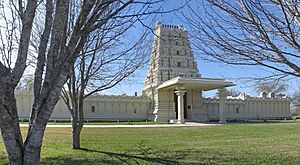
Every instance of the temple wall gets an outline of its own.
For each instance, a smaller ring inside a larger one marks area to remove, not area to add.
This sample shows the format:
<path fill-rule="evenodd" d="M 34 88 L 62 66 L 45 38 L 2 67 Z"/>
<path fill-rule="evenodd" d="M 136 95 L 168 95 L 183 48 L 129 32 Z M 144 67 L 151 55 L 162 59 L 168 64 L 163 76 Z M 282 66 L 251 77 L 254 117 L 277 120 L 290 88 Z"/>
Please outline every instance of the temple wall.
<path fill-rule="evenodd" d="M 226 101 L 225 116 L 227 120 L 232 120 L 236 119 L 240 120 L 249 119 L 277 119 L 290 118 L 291 116 L 290 107 L 290 103 L 289 99 L 283 98 L 262 98 L 252 97 L 244 100 L 240 99 L 227 99 Z M 209 120 L 217 120 L 219 117 L 219 104 L 217 99 L 204 99 L 203 108 L 207 109 L 207 115 Z"/>
<path fill-rule="evenodd" d="M 138 121 L 147 120 L 149 107 L 150 105 L 150 101 L 148 98 L 135 96 L 102 96 L 98 96 L 92 97 L 85 99 L 84 104 L 84 112 L 85 120 L 110 121 L 117 121 L 115 120 L 124 121 Z M 29 119 L 32 105 L 33 101 L 33 96 L 31 92 L 25 91 L 17 91 L 16 96 L 19 118 L 22 119 Z M 52 114 L 49 120 L 70 120 L 70 115 L 66 105 L 61 98 L 55 107 L 53 114 Z"/>
<path fill-rule="evenodd" d="M 16 91 L 15 93 L 17 106 L 18 112 L 18 114 L 19 118 L 24 119 L 29 119 L 33 101 L 33 96 L 31 92 L 27 91 Z"/>
<path fill-rule="evenodd" d="M 163 91 L 158 91 L 157 98 L 155 98 L 155 111 L 156 117 L 155 121 L 164 122 L 166 122 L 170 120 L 171 119 L 175 119 L 176 117 L 175 109 L 174 96 L 174 91 L 172 90 L 161 90 Z"/>
<path fill-rule="evenodd" d="M 84 102 L 84 114 L 86 120 L 110 121 L 114 121 L 118 120 L 123 121 L 140 121 L 149 119 L 150 99 L 145 97 L 125 96 L 104 96 L 98 96 L 87 98 Z M 264 98 L 250 97 L 245 99 L 227 99 L 226 102 L 225 116 L 227 120 L 232 120 L 236 119 L 240 120 L 249 119 L 277 119 L 290 118 L 291 116 L 289 99 L 283 98 Z M 218 120 L 219 116 L 219 104 L 218 99 L 213 99 L 198 97 L 202 94 L 197 90 L 187 90 L 187 102 L 188 110 L 187 108 L 188 119 L 194 121 L 199 121 Z M 155 121 L 168 121 L 176 118 L 174 98 L 174 90 L 165 90 L 163 91 L 159 91 L 155 96 L 155 100 L 157 100 L 153 108 L 155 113 L 156 119 Z M 18 111 L 20 119 L 29 119 L 31 109 L 33 101 L 33 94 L 27 91 L 16 91 L 16 96 Z M 56 106 L 50 120 L 70 120 L 70 116 L 67 108 L 64 102 L 60 99 Z"/>
<path fill-rule="evenodd" d="M 85 114 L 85 119 L 96 120 L 112 120 L 129 121 L 127 120 L 136 121 L 143 121 L 147 120 L 149 107 L 150 107 L 150 100 L 147 98 L 135 96 L 96 96 L 98 97 L 93 97 L 85 100 L 84 104 Z"/>
<path fill-rule="evenodd" d="M 197 90 L 188 90 L 187 95 L 188 107 L 187 109 L 188 113 L 188 117 L 187 119 L 194 121 L 201 121 L 201 122 L 209 120 L 207 118 L 207 109 L 203 108 L 203 103 L 201 95 L 201 91 Z"/>

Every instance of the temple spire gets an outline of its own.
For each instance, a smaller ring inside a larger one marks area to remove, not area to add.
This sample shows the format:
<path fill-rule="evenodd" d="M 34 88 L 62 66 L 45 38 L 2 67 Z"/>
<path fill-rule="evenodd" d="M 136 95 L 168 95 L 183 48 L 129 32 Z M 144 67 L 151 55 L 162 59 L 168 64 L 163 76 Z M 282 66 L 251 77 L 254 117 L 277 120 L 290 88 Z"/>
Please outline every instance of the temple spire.
<path fill-rule="evenodd" d="M 148 93 L 152 91 L 162 83 L 166 81 L 176 77 L 191 78 L 199 78 L 200 74 L 188 39 L 188 34 L 185 28 L 181 25 L 173 25 L 163 24 L 157 21 L 155 28 L 155 32 L 153 46 L 152 48 L 150 62 L 148 67 L 148 71 L 146 77 L 143 90 Z"/>

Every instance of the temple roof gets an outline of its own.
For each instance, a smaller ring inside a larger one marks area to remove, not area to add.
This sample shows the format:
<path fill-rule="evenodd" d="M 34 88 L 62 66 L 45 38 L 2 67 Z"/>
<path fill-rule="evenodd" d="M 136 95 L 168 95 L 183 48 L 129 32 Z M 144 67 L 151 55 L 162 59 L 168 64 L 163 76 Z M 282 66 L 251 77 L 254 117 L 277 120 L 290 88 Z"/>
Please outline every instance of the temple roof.
<path fill-rule="evenodd" d="M 170 89 L 178 87 L 183 87 L 187 89 L 194 89 L 209 90 L 218 89 L 218 88 L 234 86 L 235 84 L 231 83 L 233 82 L 225 81 L 225 79 L 207 78 L 187 78 L 177 77 L 170 80 L 164 82 L 160 85 L 159 85 L 157 89 L 160 90 Z"/>

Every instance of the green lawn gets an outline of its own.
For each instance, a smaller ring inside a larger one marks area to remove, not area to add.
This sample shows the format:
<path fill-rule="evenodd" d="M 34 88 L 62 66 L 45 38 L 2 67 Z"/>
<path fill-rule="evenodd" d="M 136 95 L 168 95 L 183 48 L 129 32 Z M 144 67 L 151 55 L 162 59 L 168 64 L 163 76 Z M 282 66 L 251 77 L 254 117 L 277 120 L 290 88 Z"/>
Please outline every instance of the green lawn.
<path fill-rule="evenodd" d="M 70 148 L 71 136 L 71 128 L 47 128 L 44 143 L 42 150 L 42 164 L 69 164 L 73 165 L 92 164 L 189 164 L 238 164 L 255 164 L 259 165 L 266 164 L 272 165 L 276 164 L 281 165 L 285 165 L 300 164 L 300 123 L 280 123 L 275 124 L 241 124 L 201 127 L 160 128 L 84 128 L 82 135 L 82 146 L 85 150 L 73 150 Z M 7 163 L 5 151 L 2 142 L 0 142 L 0 164 Z M 27 129 L 23 127 L 23 132 Z"/>

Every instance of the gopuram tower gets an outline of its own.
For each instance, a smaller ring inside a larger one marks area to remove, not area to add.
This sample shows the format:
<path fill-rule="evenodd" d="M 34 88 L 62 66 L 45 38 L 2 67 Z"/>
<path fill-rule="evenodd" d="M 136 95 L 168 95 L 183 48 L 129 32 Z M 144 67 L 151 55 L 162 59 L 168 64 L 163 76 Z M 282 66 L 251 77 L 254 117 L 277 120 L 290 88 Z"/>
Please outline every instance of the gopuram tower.
<path fill-rule="evenodd" d="M 149 120 L 157 120 L 158 109 L 164 108 L 168 110 L 167 114 L 162 114 L 162 118 L 168 117 L 176 117 L 175 111 L 169 112 L 169 109 L 174 109 L 174 104 L 163 103 L 162 101 L 159 105 L 159 102 L 163 96 L 159 96 L 157 88 L 163 83 L 176 77 L 197 79 L 201 77 L 199 72 L 197 66 L 190 44 L 188 40 L 188 34 L 185 28 L 181 25 L 168 25 L 157 22 L 155 29 L 154 43 L 152 48 L 150 62 L 148 68 L 148 72 L 144 84 L 143 93 L 152 99 L 152 103 L 149 112 Z M 169 98 L 173 98 L 173 89 L 170 93 L 171 96 L 164 96 Z"/>

